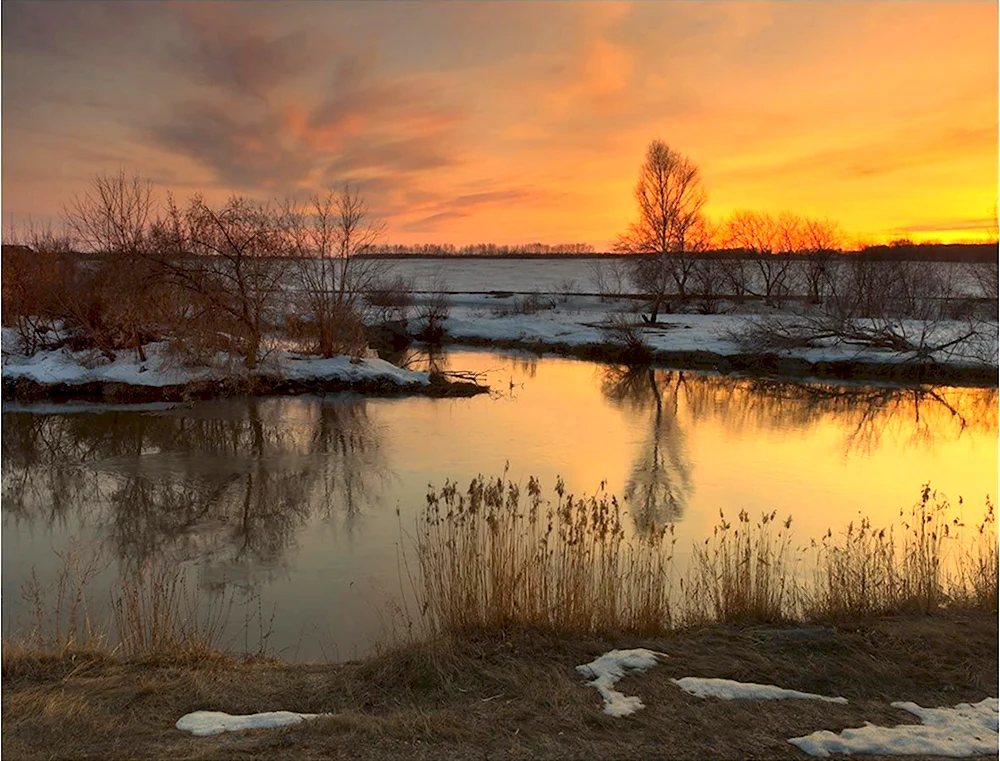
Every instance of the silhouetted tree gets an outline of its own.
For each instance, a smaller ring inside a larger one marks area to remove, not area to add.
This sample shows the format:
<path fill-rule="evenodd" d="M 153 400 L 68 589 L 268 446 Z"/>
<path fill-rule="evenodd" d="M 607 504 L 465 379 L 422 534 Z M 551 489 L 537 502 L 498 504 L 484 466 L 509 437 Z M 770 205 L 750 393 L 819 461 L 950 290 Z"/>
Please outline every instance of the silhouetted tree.
<path fill-rule="evenodd" d="M 670 293 L 676 291 L 682 300 L 687 297 L 686 287 L 693 267 L 689 254 L 706 246 L 710 238 L 701 211 L 706 201 L 699 170 L 690 158 L 672 149 L 663 140 L 655 140 L 649 145 L 634 191 L 639 213 L 638 220 L 630 224 L 628 230 L 619 236 L 614 246 L 617 252 L 641 255 L 635 261 L 632 271 L 633 284 L 650 299 L 650 315 L 647 322 L 655 323 L 660 310 Z"/>

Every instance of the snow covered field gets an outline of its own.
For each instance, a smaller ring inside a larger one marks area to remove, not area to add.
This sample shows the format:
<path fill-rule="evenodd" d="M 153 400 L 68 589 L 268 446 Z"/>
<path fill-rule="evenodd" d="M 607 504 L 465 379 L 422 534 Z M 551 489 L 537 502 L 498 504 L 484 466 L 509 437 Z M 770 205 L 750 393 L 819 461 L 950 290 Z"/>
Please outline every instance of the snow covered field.
<path fill-rule="evenodd" d="M 518 313 L 524 297 L 508 296 L 500 298 L 465 294 L 453 297 L 450 315 L 443 325 L 452 339 L 501 340 L 582 346 L 608 343 L 609 336 L 605 326 L 614 314 L 624 314 L 632 323 L 640 323 L 634 300 L 602 302 L 597 296 L 574 296 L 543 301 L 545 308 L 529 314 Z M 655 326 L 640 325 L 639 333 L 653 352 L 711 352 L 725 357 L 744 352 L 733 338 L 746 329 L 747 321 L 764 316 L 760 314 L 662 314 Z M 813 362 L 834 361 L 901 362 L 911 357 L 894 352 L 861 347 L 830 339 L 815 348 L 787 350 L 780 354 Z M 996 364 L 997 340 L 996 322 L 986 328 L 986 346 L 962 346 L 934 355 L 935 361 L 962 366 L 980 364 L 983 350 Z M 944 321 L 935 326 L 935 341 L 945 342 L 950 336 L 961 335 L 968 325 L 961 321 Z M 910 334 L 919 336 L 922 324 L 912 321 L 901 326 Z"/>
<path fill-rule="evenodd" d="M 452 293 L 501 292 L 558 294 L 567 293 L 599 293 L 595 276 L 599 271 L 608 285 L 621 283 L 622 293 L 633 293 L 634 289 L 624 276 L 624 260 L 619 257 L 596 256 L 564 259 L 466 258 L 445 257 L 437 258 L 385 258 L 390 273 L 412 279 L 417 291 L 436 291 L 438 280 L 443 282 L 445 291 Z M 959 295 L 982 296 L 966 264 L 934 263 L 933 267 L 945 277 Z M 791 295 L 805 295 L 804 262 L 791 262 Z M 759 287 L 759 277 L 748 267 L 750 291 Z"/>
<path fill-rule="evenodd" d="M 449 294 L 450 314 L 444 325 L 451 340 L 516 341 L 528 344 L 560 344 L 573 347 L 608 343 L 608 334 L 603 328 L 613 315 L 624 312 L 630 321 L 638 323 L 639 299 L 600 299 L 598 281 L 603 279 L 604 289 L 625 294 L 634 293 L 621 258 L 598 257 L 561 259 L 391 259 L 386 262 L 392 273 L 413 279 L 417 305 L 428 299 L 421 292 L 441 288 Z M 791 309 L 776 310 L 754 301 L 735 305 L 722 300 L 717 314 L 661 314 L 659 326 L 641 327 L 641 335 L 652 351 L 669 353 L 706 352 L 727 356 L 743 353 L 732 337 L 746 330 L 746 320 L 765 316 L 792 319 Z M 913 357 L 829 340 L 814 348 L 786 351 L 783 355 L 812 362 L 829 361 L 901 362 Z M 932 355 L 934 361 L 958 366 L 987 364 L 996 365 L 997 337 L 996 322 L 984 324 L 985 342 L 957 347 Z M 949 283 L 956 295 L 983 296 L 965 264 L 933 263 L 932 267 Z M 968 330 L 966 321 L 943 321 L 934 326 L 933 343 L 944 343 Z M 790 295 L 801 297 L 807 293 L 804 262 L 791 262 Z M 923 325 L 915 320 L 898 326 L 905 336 L 919 336 Z M 749 288 L 759 290 L 758 275 L 748 266 Z"/>

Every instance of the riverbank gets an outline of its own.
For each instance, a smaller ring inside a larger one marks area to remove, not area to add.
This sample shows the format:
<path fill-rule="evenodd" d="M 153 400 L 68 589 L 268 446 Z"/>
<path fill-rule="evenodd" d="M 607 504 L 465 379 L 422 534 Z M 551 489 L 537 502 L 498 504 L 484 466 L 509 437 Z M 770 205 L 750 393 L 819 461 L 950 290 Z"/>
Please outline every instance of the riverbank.
<path fill-rule="evenodd" d="M 746 350 L 739 339 L 761 319 L 794 319 L 794 315 L 758 305 L 741 304 L 737 313 L 707 314 L 660 314 L 657 324 L 645 325 L 634 311 L 636 300 L 606 299 L 588 295 L 530 296 L 500 293 L 496 294 L 462 294 L 454 296 L 450 315 L 442 323 L 447 345 L 497 348 L 555 354 L 602 362 L 633 363 L 638 360 L 675 369 L 690 369 L 756 377 L 945 384 L 985 387 L 997 386 L 998 370 L 996 363 L 998 333 L 995 322 L 985 322 L 975 340 L 918 358 L 911 353 L 862 346 L 829 338 L 812 346 L 775 350 Z M 896 326 L 901 336 L 936 343 L 930 336 L 942 336 L 940 343 L 969 329 L 963 321 L 944 321 L 931 327 L 915 322 Z M 610 329 L 614 321 L 629 323 L 631 343 L 622 341 L 622 330 Z"/>
<path fill-rule="evenodd" d="M 280 349 L 273 350 L 259 366 L 251 370 L 224 356 L 216 356 L 210 366 L 187 366 L 171 355 L 166 341 L 144 345 L 145 360 L 140 361 L 132 351 L 120 352 L 112 361 L 93 351 L 72 351 L 67 348 L 37 352 L 29 356 L 20 351 L 16 334 L 11 329 L 3 329 L 2 397 L 6 401 L 28 402 L 51 401 L 85 401 L 121 404 L 167 402 L 187 402 L 211 398 L 242 395 L 291 395 L 313 393 L 353 392 L 376 396 L 423 395 L 434 397 L 470 396 L 488 392 L 488 388 L 473 382 L 449 379 L 442 375 L 403 369 L 376 357 L 317 357 Z"/>
<path fill-rule="evenodd" d="M 125 661 L 83 652 L 48 659 L 5 646 L 3 662 L 3 754 L 14 759 L 68 758 L 469 759 L 808 758 L 787 740 L 819 730 L 837 731 L 869 722 L 885 726 L 917 723 L 915 717 L 888 704 L 908 700 L 926 707 L 973 703 L 996 695 L 998 621 L 994 613 L 944 611 L 927 616 L 901 616 L 861 621 L 835 627 L 710 626 L 650 639 L 612 634 L 568 637 L 509 630 L 396 647 L 361 663 L 293 665 L 206 655 Z M 600 696 L 575 669 L 613 648 L 645 647 L 668 655 L 648 671 L 625 676 L 614 688 L 639 697 L 646 707 L 627 717 L 604 714 Z M 195 737 L 174 727 L 180 716 L 199 709 L 241 714 L 278 710 L 333 714 L 289 727 Z M 670 680 L 689 676 L 725 678 L 847 698 L 846 705 L 804 700 L 724 700 L 691 696 Z"/>

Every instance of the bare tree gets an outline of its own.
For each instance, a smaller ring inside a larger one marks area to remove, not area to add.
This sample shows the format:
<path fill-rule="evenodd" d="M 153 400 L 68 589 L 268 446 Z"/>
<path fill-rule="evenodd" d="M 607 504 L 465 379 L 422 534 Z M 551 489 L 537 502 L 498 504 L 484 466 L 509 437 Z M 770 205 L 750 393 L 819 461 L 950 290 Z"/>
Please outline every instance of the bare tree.
<path fill-rule="evenodd" d="M 690 158 L 672 149 L 663 140 L 655 140 L 649 145 L 634 191 L 639 213 L 638 221 L 631 223 L 627 231 L 619 236 L 614 246 L 616 251 L 638 255 L 632 270 L 632 279 L 637 288 L 650 298 L 650 315 L 647 321 L 654 324 L 661 308 L 674 290 L 682 300 L 687 298 L 687 283 L 693 269 L 690 256 L 698 241 L 704 240 L 702 211 L 706 198 L 698 167 Z"/>
<path fill-rule="evenodd" d="M 980 297 L 997 301 L 1000 291 L 1000 263 L 996 257 L 989 261 L 968 263 L 965 267 L 970 278 L 977 288 Z M 991 220 L 987 229 L 987 241 L 996 249 L 1000 236 L 1000 227 L 998 227 L 998 207 L 995 202 L 992 212 Z"/>
<path fill-rule="evenodd" d="M 144 250 L 155 205 L 152 182 L 135 174 L 127 175 L 122 168 L 117 174 L 94 175 L 90 187 L 82 196 L 77 195 L 64 210 L 68 226 L 82 244 L 93 252 L 123 254 L 136 256 Z"/>
<path fill-rule="evenodd" d="M 832 255 L 843 246 L 843 236 L 837 223 L 828 219 L 803 219 L 800 231 L 801 236 L 800 249 L 808 254 L 805 270 L 805 277 L 809 299 L 814 304 L 822 304 L 831 275 Z"/>
<path fill-rule="evenodd" d="M 80 298 L 70 298 L 66 306 L 84 330 L 90 333 L 106 355 L 113 358 L 113 351 L 121 341 L 133 348 L 141 362 L 146 359 L 143 347 L 146 330 L 149 326 L 150 290 L 157 275 L 147 257 L 151 222 L 156 204 L 152 182 L 134 173 L 129 175 L 121 168 L 116 174 L 94 175 L 86 192 L 77 196 L 63 209 L 67 229 L 85 249 L 99 257 L 99 265 L 91 272 L 94 281 L 86 287 L 92 294 L 103 292 L 110 297 L 99 302 L 93 299 L 80 303 Z"/>
<path fill-rule="evenodd" d="M 245 197 L 234 196 L 220 209 L 213 209 L 198 195 L 192 199 L 183 215 L 175 214 L 170 223 L 164 225 L 166 239 L 185 255 L 163 256 L 160 261 L 172 282 L 187 291 L 193 302 L 187 311 L 196 331 L 209 332 L 214 339 L 242 357 L 247 367 L 254 368 L 261 358 L 266 328 L 275 317 L 290 265 L 288 254 L 292 251 L 287 235 L 287 225 L 281 214 L 269 206 L 256 203 Z"/>
<path fill-rule="evenodd" d="M 346 351 L 355 351 L 364 344 L 361 315 L 362 298 L 378 286 L 384 278 L 387 268 L 385 261 L 360 258 L 375 246 L 384 234 L 385 225 L 372 217 L 364 200 L 357 189 L 346 186 L 339 191 L 329 191 L 323 196 L 313 195 L 308 213 L 290 206 L 284 218 L 289 221 L 296 252 L 301 257 L 295 267 L 295 277 L 307 314 L 315 329 L 319 353 L 327 357 Z"/>
<path fill-rule="evenodd" d="M 742 210 L 733 213 L 725 225 L 725 239 L 730 247 L 740 249 L 751 256 L 750 269 L 760 278 L 757 283 L 744 282 L 744 286 L 751 295 L 762 297 L 768 306 L 779 306 L 788 290 L 788 277 L 791 264 L 787 257 L 775 257 L 776 253 L 785 252 L 792 246 L 797 232 L 797 218 L 790 214 L 784 214 L 777 218 L 767 213 Z"/>

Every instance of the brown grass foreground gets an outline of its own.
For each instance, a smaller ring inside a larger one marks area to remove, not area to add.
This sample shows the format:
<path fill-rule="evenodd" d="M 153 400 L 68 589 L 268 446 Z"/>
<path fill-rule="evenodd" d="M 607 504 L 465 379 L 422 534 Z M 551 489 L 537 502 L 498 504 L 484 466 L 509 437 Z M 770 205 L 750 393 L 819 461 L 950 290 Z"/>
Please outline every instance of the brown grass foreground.
<path fill-rule="evenodd" d="M 675 585 L 670 527 L 645 535 L 629 536 L 613 498 L 574 499 L 557 483 L 555 502 L 545 500 L 537 480 L 529 481 L 525 500 L 514 483 L 479 478 L 462 494 L 451 484 L 429 495 L 415 537 L 420 566 L 414 585 L 430 635 L 426 641 L 387 651 L 360 664 L 288 665 L 258 657 L 235 658 L 218 652 L 218 611 L 202 609 L 170 575 L 154 566 L 127 580 L 112 601 L 113 626 L 107 634 L 90 620 L 79 589 L 68 578 L 57 584 L 57 610 L 37 604 L 35 638 L 3 649 L 3 754 L 9 758 L 576 758 L 793 758 L 802 754 L 785 740 L 820 729 L 838 730 L 865 722 L 912 723 L 914 718 L 888 706 L 895 699 L 931 706 L 973 702 L 997 694 L 997 538 L 991 503 L 978 524 L 963 525 L 948 502 L 927 488 L 893 530 L 875 530 L 865 522 L 814 543 L 812 574 L 798 574 L 788 526 L 772 515 L 721 522 Z M 625 678 L 620 688 L 643 699 L 648 708 L 622 720 L 603 715 L 599 698 L 573 668 L 615 647 L 648 647 L 671 656 L 650 672 Z M 173 728 L 178 717 L 195 709 L 236 713 L 287 710 L 334 715 L 291 728 L 195 739 Z M 847 706 L 792 702 L 698 700 L 683 693 L 668 680 L 685 676 L 724 677 L 849 698 Z M 75 575 L 85 583 L 88 565 Z"/>
<path fill-rule="evenodd" d="M 820 729 L 838 730 L 868 721 L 886 724 L 913 723 L 913 717 L 889 707 L 891 700 L 910 700 L 928 706 L 977 701 L 996 693 L 997 621 L 993 613 L 951 612 L 932 615 L 889 617 L 837 628 L 704 627 L 653 638 L 613 635 L 567 637 L 516 629 L 463 638 L 445 638 L 397 649 L 364 662 L 333 665 L 291 665 L 218 656 L 151 658 L 123 662 L 98 653 L 68 652 L 60 657 L 40 657 L 8 646 L 3 655 L 3 757 L 11 759 L 232 758 L 269 759 L 526 759 L 729 759 L 806 757 L 785 740 Z M 639 695 L 648 707 L 627 718 L 612 718 L 602 713 L 600 698 L 573 669 L 613 647 L 646 646 L 671 656 L 651 671 L 627 677 L 619 684 L 624 693 Z M 753 681 L 848 698 L 846 706 L 800 701 L 704 701 L 681 692 L 668 679 L 692 675 Z M 174 721 L 191 710 L 219 710 L 235 714 L 281 709 L 334 714 L 299 726 L 198 738 L 174 729 Z"/>

